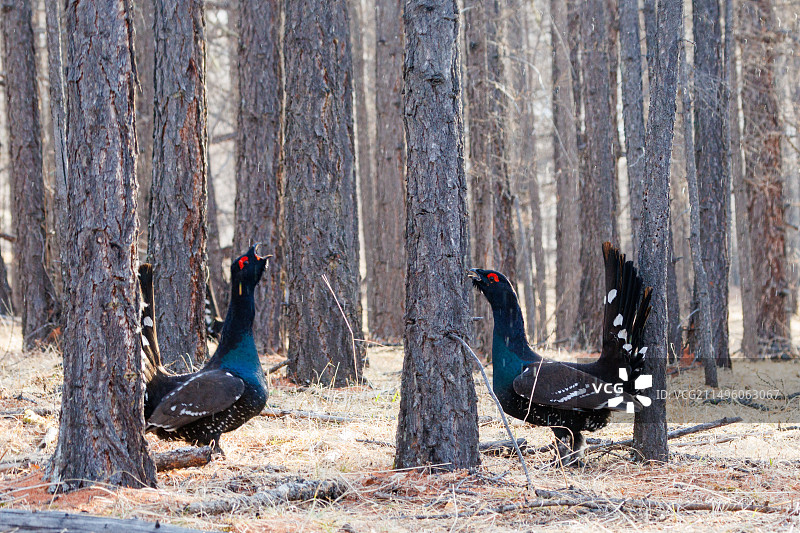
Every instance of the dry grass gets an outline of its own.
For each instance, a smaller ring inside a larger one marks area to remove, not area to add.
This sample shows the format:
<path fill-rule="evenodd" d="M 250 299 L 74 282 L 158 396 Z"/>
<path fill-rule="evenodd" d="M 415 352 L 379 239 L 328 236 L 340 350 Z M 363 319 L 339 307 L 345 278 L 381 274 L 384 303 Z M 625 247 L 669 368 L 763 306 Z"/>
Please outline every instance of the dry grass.
<path fill-rule="evenodd" d="M 706 511 L 674 512 L 660 507 L 630 508 L 622 503 L 593 509 L 582 506 L 560 506 L 499 513 L 486 511 L 504 504 L 522 504 L 537 497 L 525 491 L 525 478 L 516 458 L 484 456 L 481 467 L 472 472 L 432 474 L 392 471 L 402 349 L 380 347 L 369 351 L 371 365 L 366 372 L 371 387 L 329 389 L 322 386 L 299 388 L 273 376 L 269 404 L 277 408 L 332 413 L 352 418 L 348 423 L 332 423 L 297 417 L 259 417 L 222 440 L 227 455 L 204 467 L 161 473 L 155 490 L 119 490 L 102 486 L 55 497 L 47 492 L 41 469 L 53 447 L 38 448 L 48 426 L 57 427 L 57 413 L 60 366 L 57 352 L 21 354 L 17 322 L 0 323 L 0 412 L 0 463 L 29 458 L 33 464 L 0 472 L 0 506 L 28 509 L 63 509 L 117 517 L 159 520 L 188 527 L 242 532 L 261 531 L 354 531 L 363 532 L 428 531 L 559 531 L 579 527 L 591 531 L 665 530 L 772 531 L 800 526 L 800 428 L 785 429 L 793 414 L 797 423 L 800 397 L 772 412 L 749 414 L 758 423 L 741 423 L 671 441 L 672 459 L 668 465 L 646 465 L 630 462 L 625 451 L 591 455 L 584 470 L 550 467 L 551 453 L 526 456 L 537 488 L 557 491 L 567 498 L 649 499 L 660 502 L 770 505 L 781 510 L 776 513 Z M 260 488 L 273 486 L 294 476 L 307 479 L 338 479 L 349 488 L 336 503 L 299 502 L 257 507 L 245 503 L 225 515 L 207 516 L 186 513 L 187 504 L 250 494 Z M 800 363 L 738 362 L 734 371 L 721 373 L 723 383 L 781 384 L 787 394 L 800 380 Z M 670 412 L 685 417 L 720 418 L 744 408 L 727 404 L 709 405 L 696 401 L 670 400 Z M 489 395 L 478 380 L 481 441 L 502 439 L 506 436 Z M 551 431 L 515 422 L 512 430 L 535 447 L 551 442 Z M 630 438 L 631 424 L 626 418 L 591 436 L 604 439 Z M 672 387 L 702 383 L 701 369 L 670 376 Z M 47 416 L 24 420 L 23 416 L 9 413 L 34 406 Z M 173 449 L 180 444 L 160 442 L 148 434 L 153 452 Z M 548 352 L 549 356 L 568 357 L 576 354 Z M 263 359 L 266 368 L 279 360 Z"/>

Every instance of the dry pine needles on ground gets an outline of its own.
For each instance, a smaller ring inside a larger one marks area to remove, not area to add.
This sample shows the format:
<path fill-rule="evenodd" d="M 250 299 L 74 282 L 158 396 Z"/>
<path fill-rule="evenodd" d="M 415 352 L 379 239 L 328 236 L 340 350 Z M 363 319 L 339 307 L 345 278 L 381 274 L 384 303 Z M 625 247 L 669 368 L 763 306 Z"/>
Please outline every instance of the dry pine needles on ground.
<path fill-rule="evenodd" d="M 552 467 L 551 431 L 511 422 L 516 437 L 525 439 L 526 459 L 536 491 L 529 492 L 518 460 L 505 454 L 484 454 L 482 466 L 472 472 L 392 471 L 402 349 L 394 348 L 370 349 L 369 386 L 338 389 L 293 386 L 277 374 L 271 376 L 270 410 L 223 439 L 226 457 L 215 457 L 205 466 L 160 471 L 158 489 L 120 490 L 100 485 L 65 495 L 51 495 L 41 473 L 53 446 L 43 441 L 49 429 L 57 427 L 60 383 L 59 355 L 53 351 L 21 355 L 16 334 L 0 338 L 0 380 L 0 503 L 5 508 L 83 512 L 115 518 L 135 518 L 202 530 L 259 531 L 480 531 L 561 530 L 577 527 L 593 530 L 773 530 L 800 526 L 800 427 L 775 423 L 773 413 L 759 413 L 759 422 L 728 425 L 672 440 L 671 464 L 644 465 L 630 461 L 624 442 L 631 434 L 630 421 L 615 423 L 593 436 L 616 445 L 595 448 L 584 469 L 564 469 Z M 491 398 L 477 377 L 482 442 L 508 439 Z M 684 417 L 694 414 L 705 418 L 731 416 L 734 405 L 671 400 L 670 409 Z M 800 372 L 797 362 L 740 364 L 734 370 L 768 379 Z M 173 452 L 185 445 L 159 441 L 148 435 L 153 453 Z M 700 369 L 674 375 L 672 379 L 698 383 Z M 265 369 L 279 362 L 278 358 L 264 359 Z M 576 354 L 548 353 L 557 358 Z M 24 417 L 27 408 L 36 416 Z"/>

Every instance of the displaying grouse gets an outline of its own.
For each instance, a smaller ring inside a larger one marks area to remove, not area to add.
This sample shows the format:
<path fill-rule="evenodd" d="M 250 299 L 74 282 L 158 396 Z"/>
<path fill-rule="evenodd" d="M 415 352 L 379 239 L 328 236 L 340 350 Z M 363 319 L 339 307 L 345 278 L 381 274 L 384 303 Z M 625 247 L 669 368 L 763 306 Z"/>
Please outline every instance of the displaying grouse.
<path fill-rule="evenodd" d="M 258 414 L 266 404 L 268 393 L 266 381 L 257 353 L 252 331 L 255 312 L 254 290 L 266 267 L 268 258 L 256 255 L 256 244 L 246 254 L 233 261 L 231 268 L 231 298 L 217 350 L 202 369 L 194 373 L 178 375 L 170 374 L 161 364 L 155 321 L 152 267 L 146 263 L 140 267 L 140 282 L 144 303 L 142 314 L 142 352 L 146 385 L 144 413 L 148 431 L 154 432 L 162 439 L 175 440 L 182 439 L 196 445 L 213 445 L 216 451 L 221 451 L 219 444 L 221 434 L 236 429 Z"/>
<path fill-rule="evenodd" d="M 477 269 L 468 271 L 473 283 L 484 295 L 492 307 L 494 322 L 492 350 L 493 389 L 507 414 L 535 425 L 551 427 L 556 437 L 557 449 L 564 464 L 580 464 L 585 442 L 582 432 L 598 430 L 608 424 L 611 410 L 639 411 L 650 399 L 635 396 L 634 380 L 641 374 L 646 347 L 641 346 L 643 329 L 650 311 L 651 287 L 642 290 L 643 283 L 631 261 L 627 261 L 617 248 L 607 242 L 603 244 L 606 285 L 601 356 L 591 364 L 565 363 L 545 359 L 531 349 L 526 339 L 523 317 L 515 291 L 506 277 L 496 271 Z"/>

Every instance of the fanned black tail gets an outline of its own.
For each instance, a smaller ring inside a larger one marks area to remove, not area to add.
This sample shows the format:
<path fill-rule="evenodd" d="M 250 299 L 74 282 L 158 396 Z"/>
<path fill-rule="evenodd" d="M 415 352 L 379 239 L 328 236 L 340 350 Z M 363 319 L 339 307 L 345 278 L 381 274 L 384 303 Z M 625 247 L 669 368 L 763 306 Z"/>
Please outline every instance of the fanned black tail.
<path fill-rule="evenodd" d="M 206 283 L 206 293 L 204 313 L 204 318 L 207 336 L 219 340 L 224 322 L 220 315 L 213 288 L 210 279 Z"/>
<path fill-rule="evenodd" d="M 604 298 L 605 309 L 603 325 L 603 346 L 600 360 L 605 368 L 618 373 L 620 368 L 625 368 L 628 375 L 626 383 L 632 391 L 635 378 L 641 373 L 646 348 L 641 345 L 645 324 L 650 312 L 651 287 L 642 288 L 643 282 L 632 262 L 625 260 L 625 255 L 620 253 L 619 249 L 606 242 L 603 245 L 606 279 L 606 292 Z M 619 376 L 615 375 L 612 380 L 619 381 Z"/>
<path fill-rule="evenodd" d="M 159 349 L 155 322 L 153 276 L 152 264 L 144 263 L 139 266 L 139 280 L 142 297 L 141 322 L 141 332 L 140 336 L 142 348 L 143 370 L 145 382 L 150 382 L 157 373 L 161 365 L 161 358 Z"/>

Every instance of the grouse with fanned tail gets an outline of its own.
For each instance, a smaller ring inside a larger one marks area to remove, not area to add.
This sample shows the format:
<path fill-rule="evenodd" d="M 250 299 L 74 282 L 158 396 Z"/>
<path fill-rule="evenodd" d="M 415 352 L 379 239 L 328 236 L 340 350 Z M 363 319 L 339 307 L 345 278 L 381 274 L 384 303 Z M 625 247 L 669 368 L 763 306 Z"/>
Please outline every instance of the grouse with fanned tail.
<path fill-rule="evenodd" d="M 194 373 L 178 375 L 170 374 L 161 364 L 155 321 L 152 267 L 146 264 L 140 267 L 140 281 L 144 303 L 142 314 L 142 352 L 146 384 L 145 401 L 145 415 L 147 430 L 154 432 L 161 438 L 171 440 L 185 440 L 196 445 L 213 445 L 218 452 L 221 434 L 236 429 L 261 412 L 266 403 L 268 395 L 267 384 L 257 353 L 252 330 L 255 311 L 254 290 L 266 267 L 268 258 L 256 255 L 256 246 L 251 247 L 248 253 L 233 261 L 231 268 L 231 296 L 218 347 L 215 353 L 202 369 Z"/>
<path fill-rule="evenodd" d="M 507 278 L 497 271 L 473 269 L 468 272 L 474 284 L 486 297 L 492 308 L 494 323 L 492 350 L 493 389 L 507 414 L 535 425 L 551 427 L 556 437 L 557 450 L 564 464 L 580 464 L 585 441 L 582 432 L 597 430 L 607 425 L 612 410 L 638 411 L 650 401 L 647 397 L 635 396 L 635 380 L 641 373 L 647 348 L 642 345 L 642 334 L 650 309 L 651 287 L 642 289 L 643 283 L 631 261 L 625 261 L 625 255 L 606 241 L 603 245 L 606 284 L 601 356 L 592 363 L 564 363 L 545 359 L 531 349 L 526 339 L 523 317 L 515 291 Z"/>

